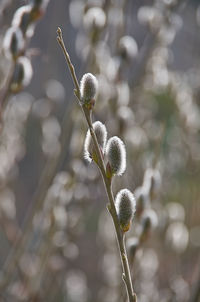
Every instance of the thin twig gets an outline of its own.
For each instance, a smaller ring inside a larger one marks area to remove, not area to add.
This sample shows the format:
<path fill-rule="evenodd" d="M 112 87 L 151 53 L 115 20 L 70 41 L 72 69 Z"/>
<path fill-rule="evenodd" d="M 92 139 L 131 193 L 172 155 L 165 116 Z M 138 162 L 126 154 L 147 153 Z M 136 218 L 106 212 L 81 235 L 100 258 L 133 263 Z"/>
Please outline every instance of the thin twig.
<path fill-rule="evenodd" d="M 79 84 L 75 72 L 74 68 L 72 64 L 68 53 L 65 46 L 62 36 L 62 32 L 60 28 L 58 28 L 57 33 L 58 35 L 57 40 L 62 49 L 75 86 L 75 94 L 77 98 L 78 98 L 88 125 L 94 145 L 98 160 L 98 166 L 101 172 L 108 198 L 110 204 L 109 204 L 108 208 L 114 223 L 121 259 L 123 270 L 122 278 L 126 286 L 127 291 L 127 295 L 129 299 L 129 302 L 136 302 L 137 300 L 136 294 L 134 292 L 132 283 L 131 278 L 130 271 L 125 244 L 125 234 L 121 229 L 119 223 L 115 206 L 111 180 L 106 176 L 106 170 L 104 162 L 92 124 L 91 111 L 81 104 L 80 91 Z"/>
<path fill-rule="evenodd" d="M 65 58 L 67 62 L 68 66 L 70 70 L 71 75 L 73 80 L 76 91 L 76 95 L 80 100 L 80 93 L 79 84 L 76 76 L 74 67 L 72 63 L 71 62 L 68 52 L 66 50 L 65 44 L 63 43 L 62 32 L 60 28 L 58 27 L 57 31 L 58 37 L 57 35 L 57 40 L 61 47 L 65 56 Z"/>

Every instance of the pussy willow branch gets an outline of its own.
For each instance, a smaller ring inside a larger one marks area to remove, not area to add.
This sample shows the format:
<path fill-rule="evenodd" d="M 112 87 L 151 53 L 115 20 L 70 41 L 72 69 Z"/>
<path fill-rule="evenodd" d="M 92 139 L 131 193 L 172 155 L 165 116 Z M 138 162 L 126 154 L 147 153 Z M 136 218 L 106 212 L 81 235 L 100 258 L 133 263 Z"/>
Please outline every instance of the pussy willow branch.
<path fill-rule="evenodd" d="M 122 278 L 126 286 L 127 294 L 129 302 L 136 302 L 137 300 L 136 294 L 134 292 L 132 283 L 131 278 L 130 271 L 125 244 L 125 234 L 121 229 L 119 223 L 115 206 L 113 193 L 112 190 L 112 184 L 110 180 L 106 175 L 106 170 L 102 155 L 100 150 L 96 136 L 93 128 L 92 123 L 91 111 L 87 109 L 84 105 L 81 104 L 79 83 L 77 79 L 74 67 L 71 62 L 70 58 L 65 46 L 62 36 L 62 32 L 60 28 L 58 28 L 57 33 L 58 34 L 57 39 L 58 42 L 63 51 L 65 58 L 73 80 L 75 87 L 75 94 L 79 101 L 81 106 L 89 128 L 94 145 L 98 160 L 98 166 L 101 172 L 108 198 L 109 202 L 108 208 L 114 223 L 115 230 L 120 253 L 123 270 Z"/>

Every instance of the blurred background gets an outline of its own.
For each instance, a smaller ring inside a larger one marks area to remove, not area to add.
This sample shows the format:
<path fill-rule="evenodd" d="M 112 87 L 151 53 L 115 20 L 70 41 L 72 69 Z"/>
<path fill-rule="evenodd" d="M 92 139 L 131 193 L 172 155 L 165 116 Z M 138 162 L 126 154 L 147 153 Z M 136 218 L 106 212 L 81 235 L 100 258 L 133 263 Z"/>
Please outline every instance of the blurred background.
<path fill-rule="evenodd" d="M 98 169 L 93 163 L 89 164 L 83 159 L 83 148 L 87 127 L 81 111 L 73 94 L 73 83 L 62 52 L 56 40 L 56 30 L 59 25 L 62 29 L 64 39 L 79 81 L 84 73 L 90 72 L 98 78 L 99 91 L 94 110 L 94 119 L 105 123 L 109 137 L 116 134 L 125 142 L 127 153 L 127 169 L 124 175 L 115 179 L 113 185 L 114 196 L 121 188 L 127 188 L 135 193 L 137 201 L 137 209 L 131 230 L 127 234 L 127 246 L 134 287 L 138 297 L 138 302 L 200 302 L 200 97 L 200 4 L 198 0 L 136 0 L 92 0 L 84 1 L 78 0 L 64 1 L 42 0 L 22 1 L 0 0 L 0 82 L 1 96 L 0 119 L 1 128 L 0 137 L 0 301 L 25 301 L 110 302 L 127 302 L 124 285 L 121 276 L 121 265 L 112 222 L 106 209 L 107 199 Z"/>

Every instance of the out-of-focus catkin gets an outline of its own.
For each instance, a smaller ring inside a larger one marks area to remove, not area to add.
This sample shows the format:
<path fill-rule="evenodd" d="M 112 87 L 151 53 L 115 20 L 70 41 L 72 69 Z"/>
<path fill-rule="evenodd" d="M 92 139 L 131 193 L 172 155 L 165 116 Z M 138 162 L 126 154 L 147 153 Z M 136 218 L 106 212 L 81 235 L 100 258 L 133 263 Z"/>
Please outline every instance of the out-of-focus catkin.
<path fill-rule="evenodd" d="M 128 61 L 129 61 L 133 59 L 137 56 L 138 52 L 138 47 L 136 42 L 134 38 L 130 36 L 124 36 L 120 39 L 119 44 L 119 51 L 122 58 Z"/>
<path fill-rule="evenodd" d="M 17 60 L 13 74 L 11 85 L 11 87 L 10 88 L 13 93 L 16 93 L 20 91 L 25 87 L 28 86 L 31 80 L 33 72 L 32 70 L 32 66 L 30 61 L 27 57 L 23 56 Z"/>
<path fill-rule="evenodd" d="M 21 32 L 20 28 L 14 27 L 12 27 L 7 30 L 4 38 L 3 45 L 4 52 L 7 58 L 12 59 L 15 61 L 21 54 L 24 48 L 25 44 L 22 32 Z"/>
<path fill-rule="evenodd" d="M 24 5 L 17 9 L 14 15 L 12 22 L 12 26 L 20 28 L 24 36 L 29 38 L 31 37 L 33 33 L 32 22 L 32 15 L 31 17 L 32 6 L 30 5 Z"/>

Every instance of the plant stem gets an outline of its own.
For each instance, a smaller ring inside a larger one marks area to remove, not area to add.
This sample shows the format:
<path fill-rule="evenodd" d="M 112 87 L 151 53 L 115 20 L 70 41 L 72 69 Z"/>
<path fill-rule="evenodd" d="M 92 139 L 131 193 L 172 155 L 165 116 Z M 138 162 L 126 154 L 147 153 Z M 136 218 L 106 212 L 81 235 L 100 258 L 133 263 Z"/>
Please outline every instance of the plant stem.
<path fill-rule="evenodd" d="M 125 234 L 121 229 L 119 223 L 115 205 L 114 200 L 111 183 L 107 177 L 105 178 L 107 179 L 103 178 L 106 189 L 109 201 L 110 201 L 110 207 L 108 208 L 110 213 L 112 217 L 115 228 L 117 239 L 118 244 L 123 268 L 123 273 L 122 277 L 127 289 L 127 294 L 129 298 L 129 302 L 136 302 L 137 300 L 136 295 L 133 290 L 132 282 L 130 273 L 130 269 L 125 245 Z"/>
<path fill-rule="evenodd" d="M 74 67 L 71 62 L 70 58 L 65 46 L 62 36 L 62 32 L 60 28 L 58 28 L 57 33 L 58 35 L 57 40 L 62 49 L 69 69 L 75 86 L 75 94 L 79 101 L 81 106 L 89 128 L 94 145 L 98 160 L 98 166 L 101 172 L 108 198 L 109 202 L 108 208 L 110 213 L 113 220 L 119 249 L 120 253 L 123 270 L 122 278 L 126 286 L 127 293 L 128 299 L 129 297 L 129 302 L 136 302 L 137 300 L 136 294 L 134 292 L 132 283 L 131 278 L 129 265 L 127 255 L 125 244 L 125 234 L 121 229 L 119 223 L 114 201 L 114 196 L 113 196 L 111 179 L 106 176 L 106 170 L 104 162 L 92 124 L 91 110 L 90 110 L 81 104 L 80 91 L 79 84 L 76 76 Z"/>
<path fill-rule="evenodd" d="M 57 40 L 62 49 L 70 71 L 74 84 L 76 91 L 76 95 L 80 100 L 80 93 L 79 84 L 76 76 L 74 67 L 72 63 L 71 62 L 70 57 L 66 49 L 62 36 L 62 32 L 60 28 L 58 27 L 57 31 L 58 37 L 57 35 Z"/>

